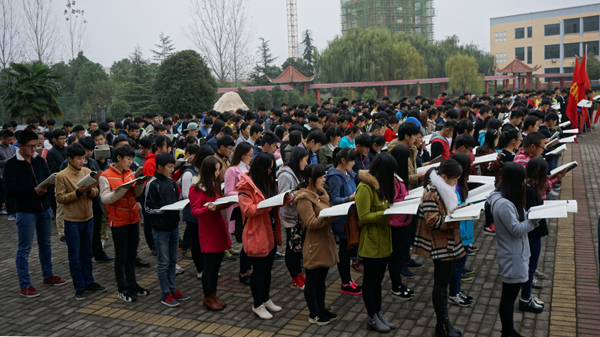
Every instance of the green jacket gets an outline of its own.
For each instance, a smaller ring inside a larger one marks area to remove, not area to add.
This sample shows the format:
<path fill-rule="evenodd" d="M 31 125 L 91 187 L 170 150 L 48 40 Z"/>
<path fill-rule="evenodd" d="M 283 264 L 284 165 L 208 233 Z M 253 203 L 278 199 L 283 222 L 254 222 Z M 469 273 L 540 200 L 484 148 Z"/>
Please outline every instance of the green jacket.
<path fill-rule="evenodd" d="M 358 252 L 360 256 L 368 258 L 383 258 L 388 257 L 392 254 L 391 228 L 389 222 L 389 216 L 382 214 L 389 206 L 387 199 L 381 200 L 376 191 L 380 188 L 376 178 L 364 170 L 358 171 L 361 182 L 357 188 L 355 198 L 359 224 L 361 228 Z"/>
<path fill-rule="evenodd" d="M 318 163 L 322 165 L 325 168 L 326 172 L 329 168 L 333 167 L 333 150 L 331 150 L 328 144 L 326 144 L 321 147 L 319 151 L 317 151 L 317 155 Z"/>

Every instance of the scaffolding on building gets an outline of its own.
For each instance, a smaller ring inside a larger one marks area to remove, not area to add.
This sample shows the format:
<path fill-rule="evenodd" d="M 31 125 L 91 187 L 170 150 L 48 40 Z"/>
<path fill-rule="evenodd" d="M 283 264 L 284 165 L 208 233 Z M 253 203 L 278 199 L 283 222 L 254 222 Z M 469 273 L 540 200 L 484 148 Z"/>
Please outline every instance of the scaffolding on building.
<path fill-rule="evenodd" d="M 356 28 L 361 29 L 376 27 L 384 27 L 393 32 L 401 32 L 411 34 L 416 34 L 425 37 L 430 41 L 434 41 L 434 22 L 435 10 L 433 6 L 433 0 L 341 0 L 342 34 L 344 34 L 348 31 Z"/>

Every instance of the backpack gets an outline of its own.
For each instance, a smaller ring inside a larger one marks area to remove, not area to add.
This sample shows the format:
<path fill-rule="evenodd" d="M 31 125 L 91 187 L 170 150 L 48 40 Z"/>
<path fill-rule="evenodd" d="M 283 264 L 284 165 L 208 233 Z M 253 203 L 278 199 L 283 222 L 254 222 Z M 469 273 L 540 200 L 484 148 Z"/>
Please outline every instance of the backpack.
<path fill-rule="evenodd" d="M 347 216 L 347 220 L 342 227 L 342 231 L 346 233 L 347 237 L 348 247 L 346 248 L 350 249 L 354 246 L 359 246 L 360 235 L 359 222 L 355 204 L 349 211 Z M 372 207 L 374 196 L 374 192 L 371 187 L 372 192 L 372 196 L 370 208 Z"/>

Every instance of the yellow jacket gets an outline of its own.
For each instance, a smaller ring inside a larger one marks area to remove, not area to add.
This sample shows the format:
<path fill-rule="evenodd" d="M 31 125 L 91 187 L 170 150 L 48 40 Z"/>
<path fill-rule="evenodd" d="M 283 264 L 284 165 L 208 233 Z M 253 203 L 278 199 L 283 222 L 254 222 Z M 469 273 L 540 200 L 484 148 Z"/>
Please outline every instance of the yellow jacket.
<path fill-rule="evenodd" d="M 74 222 L 82 222 L 87 221 L 93 218 L 93 212 L 92 199 L 98 195 L 98 187 L 93 188 L 88 192 L 78 197 L 76 192 L 78 188 L 76 183 L 90 173 L 92 171 L 84 166 L 81 170 L 77 170 L 70 165 L 69 165 L 64 170 L 60 171 L 56 177 L 56 199 L 57 203 L 63 204 L 64 216 L 64 220 Z"/>

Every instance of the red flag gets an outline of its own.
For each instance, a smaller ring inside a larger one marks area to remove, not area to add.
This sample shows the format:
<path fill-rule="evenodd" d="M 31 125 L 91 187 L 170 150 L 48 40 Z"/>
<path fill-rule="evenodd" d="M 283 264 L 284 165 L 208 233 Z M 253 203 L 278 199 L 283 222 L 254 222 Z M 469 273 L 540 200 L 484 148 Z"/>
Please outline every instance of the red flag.
<path fill-rule="evenodd" d="M 586 64 L 586 59 L 587 55 L 584 55 L 581 64 L 579 72 L 580 73 L 578 77 L 579 89 L 580 92 L 578 92 L 580 98 L 579 101 L 586 99 L 587 95 L 585 93 L 587 89 L 591 89 L 589 78 L 587 73 Z M 582 118 L 580 128 L 581 128 L 586 124 L 589 128 L 590 116 L 590 108 L 582 108 Z"/>
<path fill-rule="evenodd" d="M 576 56 L 575 63 L 575 67 L 574 69 L 572 83 L 567 104 L 566 113 L 568 118 L 571 122 L 571 128 L 578 128 L 578 118 L 577 105 L 579 101 L 578 98 L 578 84 L 577 80 L 579 69 L 578 59 Z"/>

